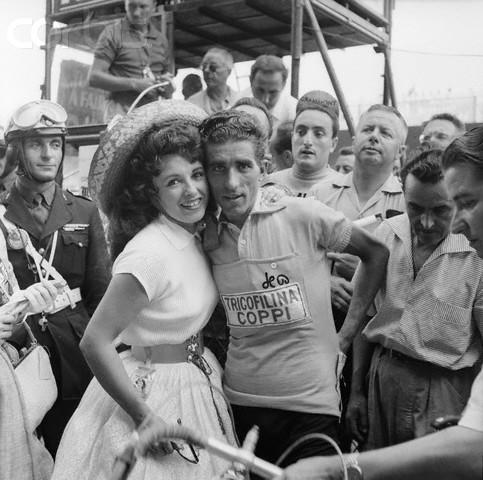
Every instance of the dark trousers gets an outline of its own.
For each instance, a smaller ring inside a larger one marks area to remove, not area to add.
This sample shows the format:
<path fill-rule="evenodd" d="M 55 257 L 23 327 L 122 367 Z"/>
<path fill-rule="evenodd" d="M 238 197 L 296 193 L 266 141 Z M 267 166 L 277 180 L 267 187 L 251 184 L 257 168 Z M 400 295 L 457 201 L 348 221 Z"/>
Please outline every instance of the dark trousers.
<path fill-rule="evenodd" d="M 344 366 L 340 383 L 341 401 L 341 421 L 339 424 L 339 440 L 341 451 L 348 454 L 351 450 L 353 440 L 346 424 L 346 416 L 347 408 L 350 397 L 353 360 L 353 350 L 351 346 L 346 354 L 347 356 L 346 361 Z M 347 313 L 342 311 L 333 305 L 332 306 L 335 326 L 338 333 L 343 325 Z"/>
<path fill-rule="evenodd" d="M 57 400 L 51 409 L 46 414 L 39 427 L 39 432 L 42 436 L 45 442 L 45 446 L 54 459 L 64 430 L 67 424 L 80 402 L 80 400 Z"/>
<path fill-rule="evenodd" d="M 408 441 L 425 435 L 434 431 L 431 423 L 438 417 L 449 415 L 457 416 L 461 414 L 469 398 L 472 384 L 479 370 L 479 365 L 454 371 L 426 362 L 414 359 L 400 353 L 388 350 L 379 345 L 374 352 L 369 374 L 368 406 L 369 426 L 368 440 L 365 446 L 367 450 L 385 447 Z"/>
<path fill-rule="evenodd" d="M 249 407 L 232 405 L 234 415 L 236 432 L 241 444 L 248 432 L 255 424 L 259 427 L 260 433 L 255 452 L 256 456 L 272 463 L 276 462 L 286 449 L 303 436 L 312 433 L 324 433 L 337 442 L 338 438 L 337 434 L 339 421 L 338 416 L 297 412 L 269 408 Z M 285 467 L 296 462 L 301 459 L 315 456 L 335 454 L 333 446 L 324 440 L 310 440 L 302 443 L 291 452 L 282 463 L 280 467 Z M 254 480 L 262 478 L 251 473 L 250 478 Z"/>

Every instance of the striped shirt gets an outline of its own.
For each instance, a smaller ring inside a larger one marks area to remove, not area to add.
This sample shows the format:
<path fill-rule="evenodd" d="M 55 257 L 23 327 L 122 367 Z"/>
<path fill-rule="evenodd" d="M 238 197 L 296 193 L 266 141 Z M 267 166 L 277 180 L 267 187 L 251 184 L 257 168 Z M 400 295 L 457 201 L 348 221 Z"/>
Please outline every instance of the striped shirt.
<path fill-rule="evenodd" d="M 384 222 L 374 233 L 388 246 L 390 252 L 385 279 L 375 299 L 376 314 L 368 324 L 363 333 L 369 340 L 403 353 L 411 357 L 454 370 L 472 366 L 480 359 L 483 351 L 483 262 L 477 255 L 463 235 L 449 234 L 425 262 L 414 278 L 411 230 L 408 215 L 400 215 Z"/>

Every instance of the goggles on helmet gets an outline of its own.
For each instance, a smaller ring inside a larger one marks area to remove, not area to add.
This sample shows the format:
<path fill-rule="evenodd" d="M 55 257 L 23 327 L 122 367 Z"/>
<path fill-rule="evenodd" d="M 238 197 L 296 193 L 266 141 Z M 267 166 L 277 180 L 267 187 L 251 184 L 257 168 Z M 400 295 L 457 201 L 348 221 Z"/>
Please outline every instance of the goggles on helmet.
<path fill-rule="evenodd" d="M 67 113 L 62 106 L 54 102 L 47 100 L 38 100 L 27 103 L 15 111 L 9 123 L 6 134 L 7 139 L 15 136 L 19 136 L 28 131 L 41 131 L 47 129 L 61 129 L 65 130 L 67 117 Z"/>

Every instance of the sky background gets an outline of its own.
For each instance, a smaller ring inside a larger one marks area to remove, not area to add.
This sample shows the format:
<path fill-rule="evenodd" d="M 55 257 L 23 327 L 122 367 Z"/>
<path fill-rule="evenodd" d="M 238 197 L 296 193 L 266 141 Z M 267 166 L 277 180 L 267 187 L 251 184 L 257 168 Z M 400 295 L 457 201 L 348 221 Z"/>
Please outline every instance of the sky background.
<path fill-rule="evenodd" d="M 483 121 L 483 0 L 397 0 L 393 16 L 392 62 L 398 105 L 410 125 L 417 125 L 434 113 L 448 111 L 456 113 L 466 122 Z M 27 101 L 40 98 L 40 89 L 44 76 L 44 52 L 41 48 L 44 34 L 43 21 L 45 10 L 45 0 L 1 0 L 0 13 L 0 56 L 3 68 L 0 77 L 0 125 L 5 126 L 13 110 Z M 370 104 L 380 102 L 382 98 L 383 57 L 368 46 L 337 50 L 331 50 L 330 54 L 354 119 Z M 303 55 L 302 61 L 299 94 L 315 89 L 333 90 L 318 52 Z M 236 65 L 237 80 L 234 74 L 230 79 L 230 84 L 235 87 L 245 88 L 248 84 L 249 62 Z M 363 0 L 370 6 L 378 10 L 382 2 L 378 0 Z M 176 79 L 178 86 L 188 71 L 181 70 Z M 285 58 L 286 65 L 290 67 L 290 58 Z M 180 87 L 175 96 L 180 99 Z M 82 59 L 89 63 L 89 55 Z"/>

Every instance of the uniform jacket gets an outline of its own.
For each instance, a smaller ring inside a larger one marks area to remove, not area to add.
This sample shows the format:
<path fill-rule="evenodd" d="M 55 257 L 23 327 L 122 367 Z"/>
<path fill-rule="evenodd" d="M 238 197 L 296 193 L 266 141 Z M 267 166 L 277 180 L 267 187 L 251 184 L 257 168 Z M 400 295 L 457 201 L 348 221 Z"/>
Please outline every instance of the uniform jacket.
<path fill-rule="evenodd" d="M 32 316 L 29 323 L 38 341 L 50 349 L 52 367 L 63 399 L 77 399 L 81 397 L 92 376 L 90 371 L 79 348 L 79 343 L 91 316 L 99 303 L 108 285 L 110 278 L 110 263 L 103 229 L 98 210 L 92 202 L 84 198 L 75 196 L 56 185 L 55 193 L 47 221 L 41 235 L 24 201 L 14 185 L 5 202 L 6 209 L 5 218 L 29 233 L 33 245 L 41 254 L 43 249 L 47 249 L 50 238 L 57 229 L 59 232 L 53 265 L 66 281 L 71 289 L 80 288 L 83 300 L 73 309 L 67 307 L 56 313 L 47 315 L 47 331 L 42 332 L 38 322 L 40 315 Z M 13 266 L 21 290 L 38 281 L 38 277 L 29 265 L 25 251 L 8 247 L 8 256 Z M 20 333 L 12 339 L 20 345 L 24 342 Z"/>

